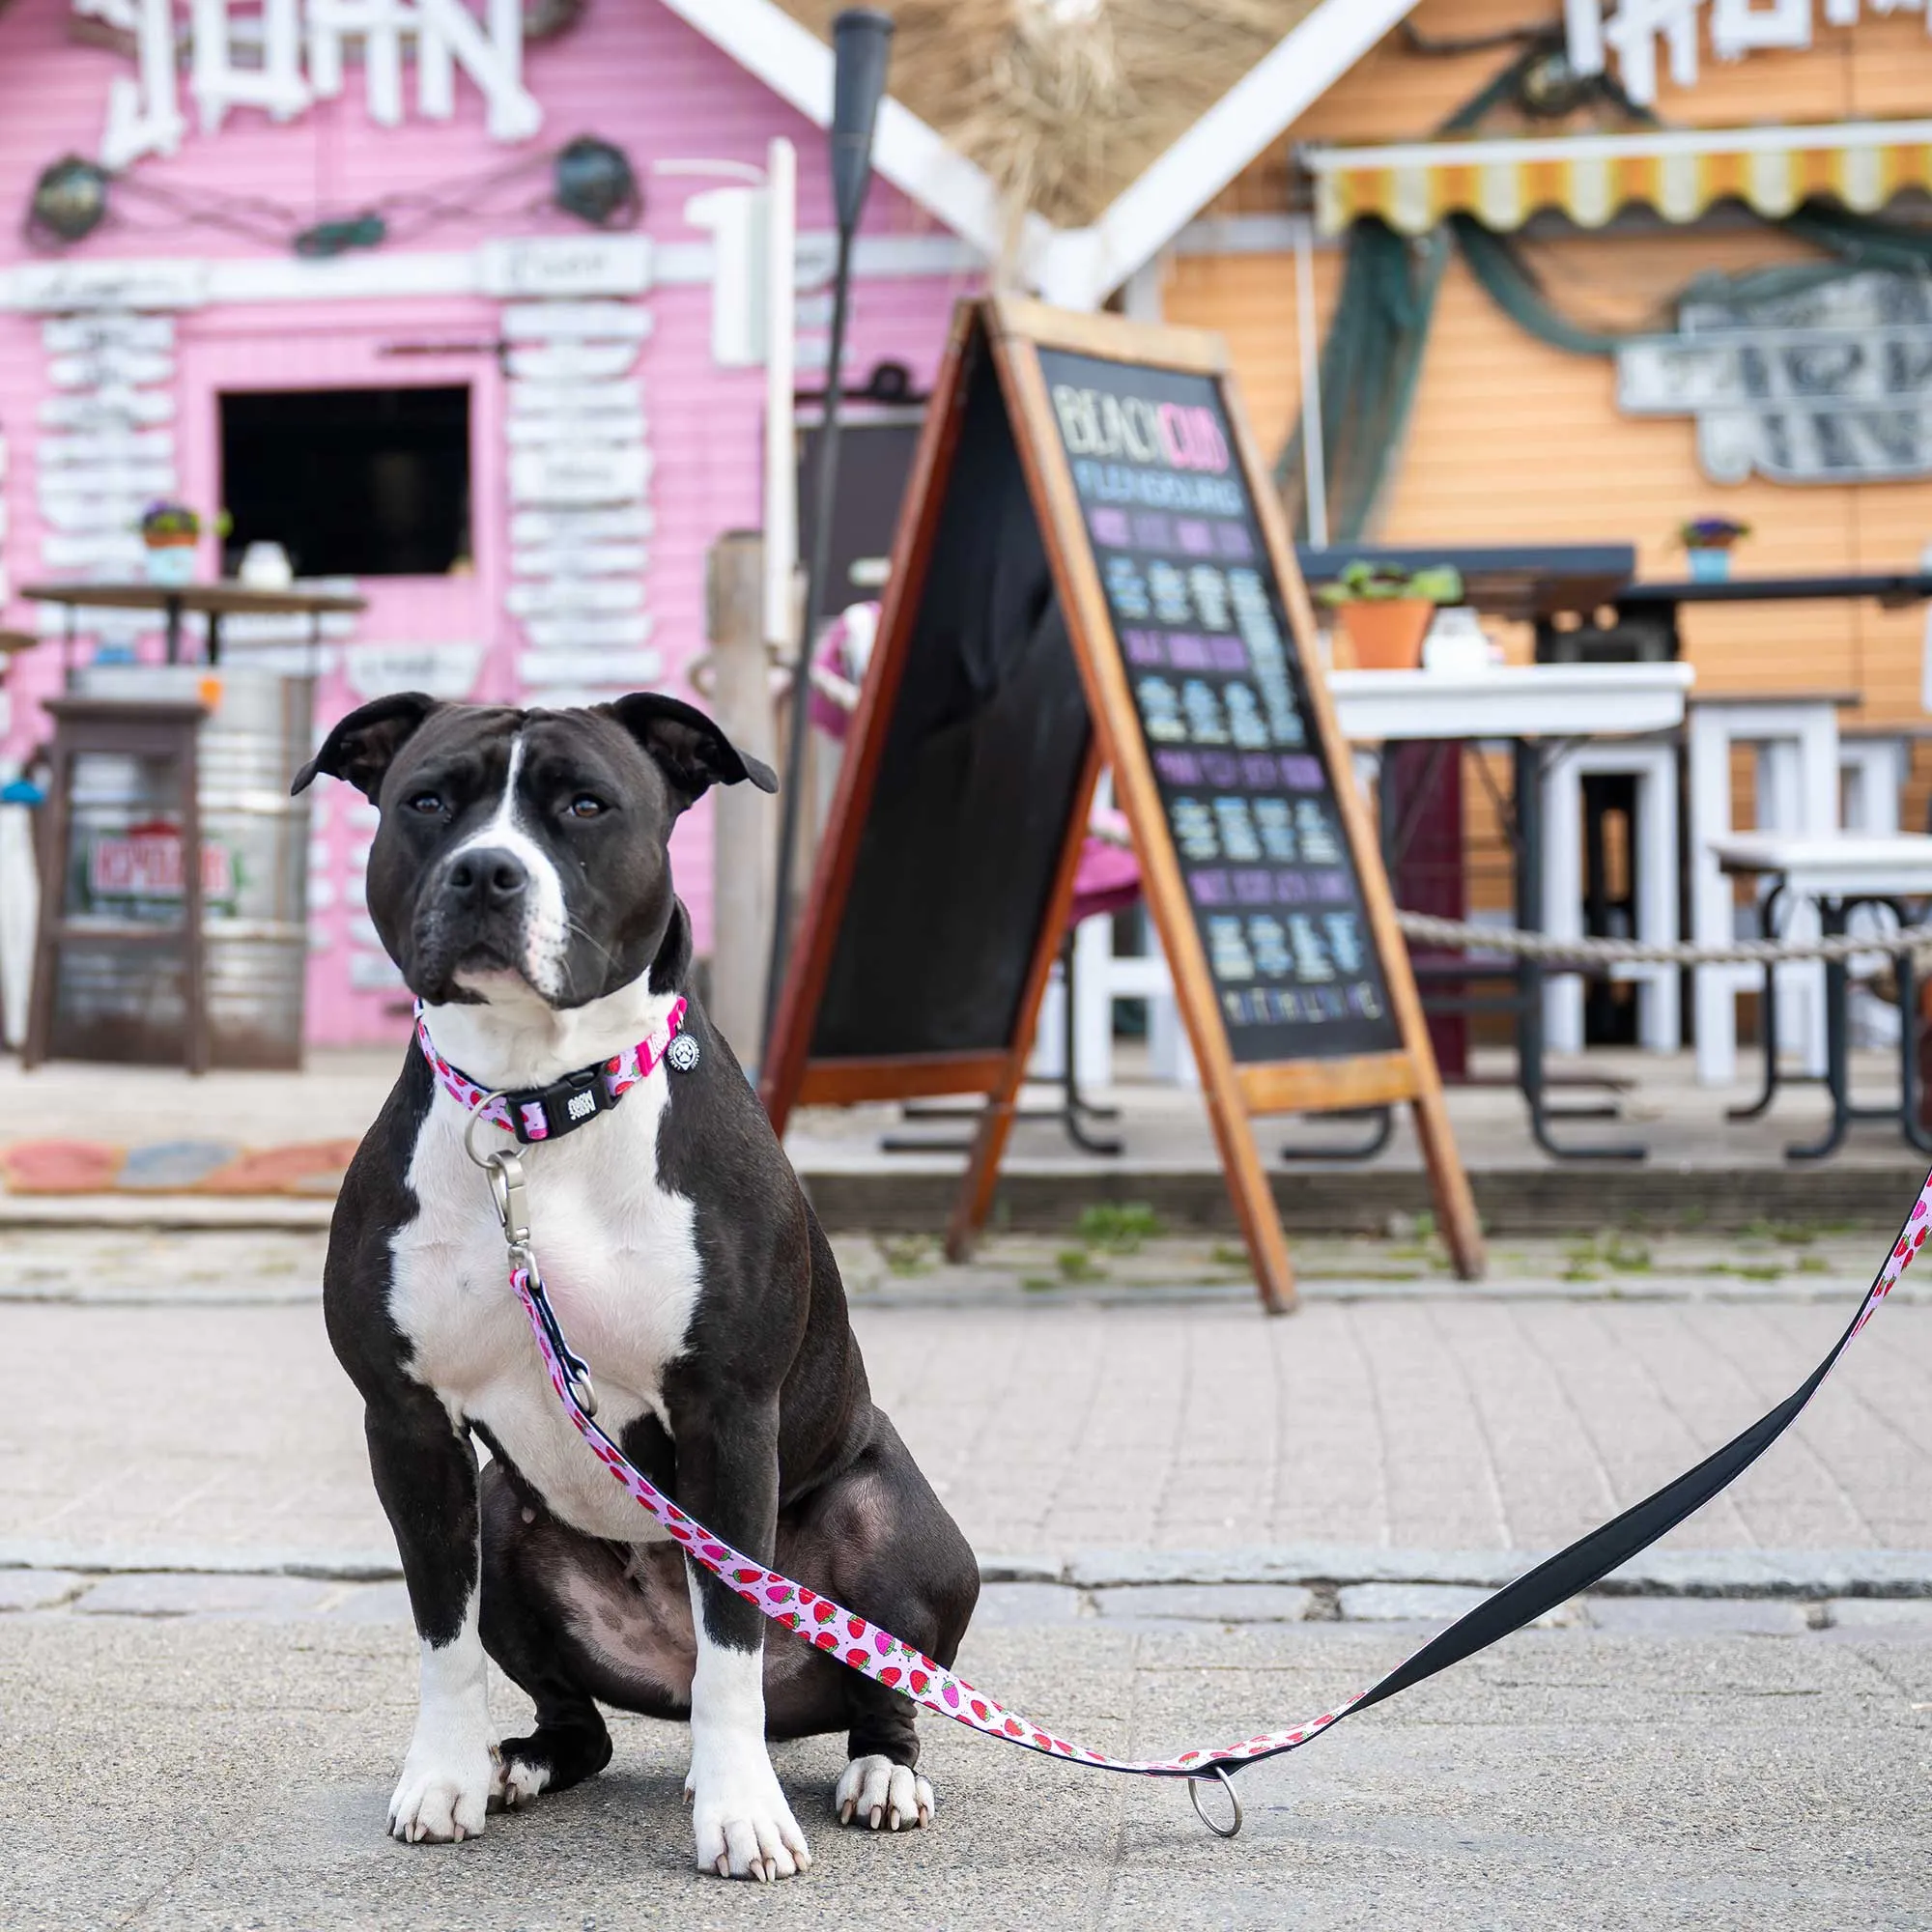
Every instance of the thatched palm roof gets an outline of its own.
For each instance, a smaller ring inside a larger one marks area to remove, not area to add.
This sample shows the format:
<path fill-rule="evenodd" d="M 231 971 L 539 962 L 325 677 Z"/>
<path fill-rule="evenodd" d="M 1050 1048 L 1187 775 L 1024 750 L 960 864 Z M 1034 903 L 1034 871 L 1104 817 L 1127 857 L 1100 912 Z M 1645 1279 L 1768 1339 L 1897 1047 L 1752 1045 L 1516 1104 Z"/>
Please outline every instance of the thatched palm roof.
<path fill-rule="evenodd" d="M 1319 0 L 885 0 L 896 22 L 889 82 L 894 96 L 984 170 L 998 184 L 1014 218 L 1031 208 L 1060 227 L 1080 227 L 1093 219 L 1319 4 Z M 822 38 L 847 0 L 779 0 L 784 10 Z"/>

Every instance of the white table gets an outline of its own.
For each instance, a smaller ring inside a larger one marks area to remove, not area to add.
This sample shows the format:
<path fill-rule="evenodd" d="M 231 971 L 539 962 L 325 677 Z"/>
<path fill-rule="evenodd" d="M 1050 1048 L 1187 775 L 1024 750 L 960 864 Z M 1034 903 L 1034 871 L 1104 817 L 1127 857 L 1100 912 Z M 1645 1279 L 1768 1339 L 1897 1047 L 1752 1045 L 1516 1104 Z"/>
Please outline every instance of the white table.
<path fill-rule="evenodd" d="M 1828 935 L 1843 935 L 1853 907 L 1875 902 L 1889 904 L 1906 920 L 1898 900 L 1932 899 L 1932 836 L 1908 834 L 1797 836 L 1751 832 L 1722 836 L 1710 841 L 1711 858 L 1724 875 L 1755 877 L 1771 887 L 1760 902 L 1760 923 L 1767 935 L 1773 930 L 1780 898 L 1817 906 L 1820 927 Z M 1833 1098 L 1833 1120 L 1824 1140 L 1786 1150 L 1789 1159 L 1821 1159 L 1836 1150 L 1852 1121 L 1861 1119 L 1896 1120 L 1908 1143 L 1932 1152 L 1932 1139 L 1919 1124 L 1915 1014 L 1917 1002 L 1910 953 L 1895 953 L 1900 1014 L 1900 1098 L 1896 1108 L 1854 1108 L 1849 1097 L 1848 963 L 1837 959 L 1824 964 L 1826 1041 L 1825 1080 Z M 1776 1052 L 1767 1051 L 1765 1087 L 1757 1101 L 1731 1117 L 1749 1118 L 1768 1109 L 1779 1086 Z M 1763 973 L 1766 1040 L 1775 1038 L 1777 972 Z M 1871 952 L 1885 952 L 1884 939 L 1874 935 Z"/>
<path fill-rule="evenodd" d="M 1715 856 L 1715 842 L 1733 833 L 1731 757 L 1734 745 L 1750 745 L 1755 752 L 1755 811 L 1759 830 L 1789 838 L 1828 837 L 1839 828 L 1840 763 L 1837 713 L 1858 700 L 1855 692 L 1703 694 L 1690 706 L 1687 743 L 1687 796 L 1691 871 L 1689 890 L 1691 937 L 1701 943 L 1723 943 L 1735 936 L 1733 893 Z M 1697 1080 L 1704 1086 L 1727 1085 L 1736 1077 L 1736 998 L 1759 982 L 1753 967 L 1699 966 L 1693 976 Z M 1816 963 L 1795 963 L 1777 970 L 1784 1015 L 1778 1033 L 1767 1035 L 1768 1051 L 1797 1052 L 1810 1076 L 1824 1070 L 1823 980 Z M 1807 904 L 1793 937 L 1815 931 Z"/>
<path fill-rule="evenodd" d="M 1681 726 L 1696 673 L 1690 665 L 1675 662 L 1515 666 L 1471 670 L 1334 671 L 1326 679 L 1344 734 L 1352 741 L 1502 741 L 1512 749 L 1514 766 L 1515 918 L 1523 930 L 1548 931 L 1544 805 L 1547 775 L 1565 751 L 1578 741 L 1660 733 Z M 1456 981 L 1509 974 L 1515 983 L 1519 1076 L 1529 1107 L 1532 1135 L 1548 1152 L 1564 1157 L 1642 1158 L 1643 1149 L 1630 1146 L 1560 1147 L 1549 1138 L 1545 1109 L 1546 995 L 1552 971 L 1525 958 L 1503 968 L 1457 969 L 1433 976 Z M 1401 830 L 1385 787 L 1381 826 L 1385 860 L 1393 870 Z M 1577 897 L 1574 853 L 1566 874 L 1573 880 L 1559 923 L 1565 929 L 1578 923 L 1567 901 Z"/>
<path fill-rule="evenodd" d="M 1539 739 L 1648 734 L 1680 726 L 1695 672 L 1687 663 L 1545 665 L 1492 668 L 1467 673 L 1425 670 L 1336 670 L 1326 681 L 1344 735 L 1352 741 L 1399 740 Z"/>

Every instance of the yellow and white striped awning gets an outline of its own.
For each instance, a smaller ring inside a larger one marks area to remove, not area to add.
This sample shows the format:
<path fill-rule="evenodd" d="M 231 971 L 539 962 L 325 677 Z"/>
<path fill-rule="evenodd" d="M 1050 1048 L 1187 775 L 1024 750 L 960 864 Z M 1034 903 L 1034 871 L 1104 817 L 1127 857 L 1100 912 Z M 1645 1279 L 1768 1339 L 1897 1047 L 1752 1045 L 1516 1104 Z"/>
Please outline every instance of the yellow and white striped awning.
<path fill-rule="evenodd" d="M 1602 226 L 1634 203 L 1648 206 L 1673 223 L 1690 223 L 1719 199 L 1738 198 L 1767 217 L 1787 214 L 1808 197 L 1831 196 L 1857 212 L 1874 212 L 1905 188 L 1932 189 L 1932 120 L 1551 137 L 1473 139 L 1369 148 L 1308 146 L 1300 157 L 1315 179 L 1318 226 L 1325 233 L 1339 234 L 1360 215 L 1378 215 L 1403 234 L 1424 234 L 1450 213 L 1468 213 L 1495 231 L 1514 230 L 1541 211 L 1560 211 L 1584 227 Z"/>

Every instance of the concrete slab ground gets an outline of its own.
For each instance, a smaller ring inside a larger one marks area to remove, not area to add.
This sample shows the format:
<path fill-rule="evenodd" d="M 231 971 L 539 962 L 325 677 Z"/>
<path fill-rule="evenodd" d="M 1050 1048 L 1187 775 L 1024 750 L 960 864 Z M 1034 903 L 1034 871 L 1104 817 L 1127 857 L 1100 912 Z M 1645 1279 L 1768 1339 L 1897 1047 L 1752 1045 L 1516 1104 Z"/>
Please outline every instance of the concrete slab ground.
<path fill-rule="evenodd" d="M 680 1797 L 688 1742 L 680 1727 L 619 1718 L 611 1768 L 456 1847 L 401 1847 L 384 1836 L 383 1809 L 413 1717 L 413 1643 L 394 1625 L 66 1617 L 0 1617 L 0 1701 L 7 1711 L 0 1920 L 14 1932 L 117 1926 L 142 1931 L 619 1932 L 619 1928 L 990 1928 L 1603 1926 L 1921 1927 L 1932 1923 L 1932 1833 L 1922 1796 L 1932 1735 L 1932 1641 L 1614 1636 L 1577 1629 L 1530 1633 L 1331 1732 L 1306 1750 L 1241 1775 L 1246 1829 L 1230 1844 L 1208 1837 L 1177 1787 L 1066 1769 L 922 1719 L 940 1808 L 932 1830 L 895 1836 L 838 1831 L 826 1804 L 843 1751 L 833 1738 L 780 1747 L 774 1756 L 815 1855 L 810 1874 L 769 1889 L 696 1875 Z M 1149 1750 L 1234 1738 L 1322 1709 L 1397 1661 L 1413 1637 L 1336 1624 L 1130 1630 L 1089 1624 L 976 1631 L 961 1662 L 979 1683 L 1101 1748 Z M 498 1680 L 492 1704 L 506 1731 L 526 1720 L 523 1699 Z"/>

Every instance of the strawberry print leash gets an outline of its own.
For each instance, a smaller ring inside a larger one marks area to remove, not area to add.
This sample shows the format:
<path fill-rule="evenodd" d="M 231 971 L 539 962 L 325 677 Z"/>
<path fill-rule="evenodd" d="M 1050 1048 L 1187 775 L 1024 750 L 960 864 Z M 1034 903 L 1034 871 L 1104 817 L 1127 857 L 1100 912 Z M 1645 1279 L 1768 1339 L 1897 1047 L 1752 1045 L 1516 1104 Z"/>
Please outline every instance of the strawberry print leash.
<path fill-rule="evenodd" d="M 736 1549 L 691 1518 L 641 1474 L 595 1421 L 596 1399 L 588 1366 L 570 1349 L 548 1296 L 530 1240 L 521 1158 L 505 1149 L 479 1156 L 470 1144 L 471 1158 L 485 1169 L 508 1246 L 511 1285 L 525 1308 L 551 1381 L 572 1421 L 611 1476 L 686 1553 L 766 1616 L 876 1682 L 969 1728 L 1071 1764 L 1144 1776 L 1187 1779 L 1196 1809 L 1215 1834 L 1232 1838 L 1241 1828 L 1241 1811 L 1230 1776 L 1243 1766 L 1300 1747 L 1350 1715 L 1383 1701 L 1513 1633 L 1619 1567 L 1701 1507 L 1760 1457 L 1796 1419 L 1922 1246 L 1932 1226 L 1932 1174 L 1928 1176 L 1883 1265 L 1847 1327 L 1818 1367 L 1793 1394 L 1696 1466 L 1495 1593 L 1368 1689 L 1293 1727 L 1164 1758 L 1120 1759 L 1065 1740 L 999 1702 L 934 1660 L 851 1609 Z M 1233 1823 L 1223 1827 L 1201 1810 L 1201 1785 L 1218 1779 L 1233 1803 Z M 487 1118 L 477 1106 L 470 1126 Z"/>

